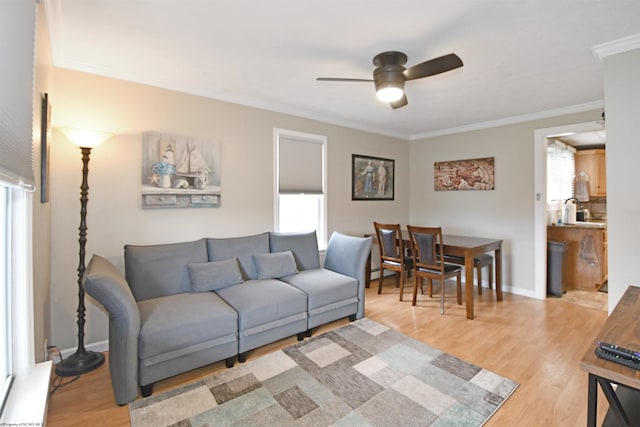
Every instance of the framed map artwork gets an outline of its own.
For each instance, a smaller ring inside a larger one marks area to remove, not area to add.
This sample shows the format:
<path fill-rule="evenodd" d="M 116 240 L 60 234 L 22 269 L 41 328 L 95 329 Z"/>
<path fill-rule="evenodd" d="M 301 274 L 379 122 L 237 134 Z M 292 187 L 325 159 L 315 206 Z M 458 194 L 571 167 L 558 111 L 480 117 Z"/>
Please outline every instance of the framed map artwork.
<path fill-rule="evenodd" d="M 484 158 L 438 162 L 434 162 L 434 191 L 440 191 L 479 190 L 494 190 L 494 157 Z"/>

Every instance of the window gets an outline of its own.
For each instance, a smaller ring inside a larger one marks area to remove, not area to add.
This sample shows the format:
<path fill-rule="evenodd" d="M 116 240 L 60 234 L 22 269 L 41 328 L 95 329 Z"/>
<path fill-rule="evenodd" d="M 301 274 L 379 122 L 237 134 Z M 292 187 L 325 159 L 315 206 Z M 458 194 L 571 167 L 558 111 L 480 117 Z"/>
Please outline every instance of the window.
<path fill-rule="evenodd" d="M 11 341 L 10 306 L 9 302 L 10 298 L 9 275 L 8 266 L 8 231 L 9 227 L 7 215 L 8 207 L 8 189 L 0 185 L 0 271 L 2 275 L 0 278 L 0 313 L 2 317 L 0 320 L 0 400 L 3 403 L 11 383 L 12 374 L 10 345 Z M 0 411 L 1 409 L 3 405 L 0 405 Z"/>
<path fill-rule="evenodd" d="M 547 153 L 547 203 L 563 201 L 574 196 L 575 166 L 575 149 L 561 142 L 552 139 L 548 144 Z"/>
<path fill-rule="evenodd" d="M 33 362 L 33 344 L 32 313 L 33 309 L 32 296 L 31 258 L 32 192 L 35 187 L 33 171 L 33 118 L 35 38 L 37 5 L 35 1 L 2 1 L 0 17 L 0 63 L 2 67 L 2 78 L 0 82 L 0 286 L 0 391 L 0 404 L 4 405 L 12 378 L 26 375 Z"/>
<path fill-rule="evenodd" d="M 326 196 L 325 192 L 326 184 L 326 137 L 279 129 L 274 129 L 274 136 L 276 167 L 275 171 L 276 205 L 274 230 L 282 232 L 299 232 L 315 230 L 317 234 L 319 247 L 324 247 L 327 241 L 326 230 Z"/>

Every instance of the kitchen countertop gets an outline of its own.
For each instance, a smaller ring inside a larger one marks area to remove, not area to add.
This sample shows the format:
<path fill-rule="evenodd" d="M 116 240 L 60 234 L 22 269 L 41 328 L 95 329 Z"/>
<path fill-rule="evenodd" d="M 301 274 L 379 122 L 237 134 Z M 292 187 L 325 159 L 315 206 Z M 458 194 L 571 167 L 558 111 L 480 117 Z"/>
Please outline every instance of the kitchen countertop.
<path fill-rule="evenodd" d="M 576 228 L 588 228 L 605 229 L 607 225 L 606 222 L 597 221 L 591 221 L 587 222 L 576 222 L 576 224 L 562 224 L 564 223 L 548 225 L 551 227 L 555 227 Z"/>

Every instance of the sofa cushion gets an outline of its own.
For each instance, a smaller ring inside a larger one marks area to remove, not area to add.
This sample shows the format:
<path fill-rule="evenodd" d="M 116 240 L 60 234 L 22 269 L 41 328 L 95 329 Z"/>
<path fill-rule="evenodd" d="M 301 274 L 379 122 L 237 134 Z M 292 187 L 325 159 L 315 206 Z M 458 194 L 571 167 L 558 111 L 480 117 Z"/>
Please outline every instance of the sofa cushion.
<path fill-rule="evenodd" d="M 186 264 L 197 262 L 207 262 L 207 250 L 204 238 L 193 242 L 143 246 L 128 245 L 124 246 L 125 275 L 136 301 L 142 301 L 153 298 L 187 292 L 191 291 L 191 283 Z"/>
<path fill-rule="evenodd" d="M 191 263 L 187 265 L 188 270 L 191 283 L 191 290 L 194 292 L 203 292 L 210 291 L 238 284 L 243 282 L 242 276 L 238 264 L 237 258 L 232 258 L 227 260 L 202 263 Z"/>
<path fill-rule="evenodd" d="M 250 335 L 260 333 L 275 327 L 280 326 L 279 322 L 289 323 L 296 319 L 307 319 L 307 295 L 301 291 L 279 280 L 273 279 L 264 280 L 249 280 L 242 284 L 220 289 L 215 291 L 220 297 L 238 312 L 239 320 L 239 332 L 246 335 Z"/>
<path fill-rule="evenodd" d="M 351 277 L 325 269 L 320 268 L 316 269 L 302 271 L 295 275 L 286 277 L 279 279 L 299 289 L 308 295 L 308 309 L 310 316 L 322 311 L 323 307 L 338 305 L 345 303 L 352 303 L 358 301 L 358 281 Z"/>
<path fill-rule="evenodd" d="M 138 303 L 141 321 L 139 343 L 139 358 L 147 365 L 154 364 L 220 344 L 237 340 L 237 313 L 230 307 L 214 292 L 207 293 L 192 293 L 180 294 L 147 300 Z"/>
<path fill-rule="evenodd" d="M 299 270 L 303 270 L 319 268 L 320 264 L 319 257 L 319 253 L 316 231 L 305 233 L 269 233 L 270 251 L 275 252 L 292 251 Z"/>
<path fill-rule="evenodd" d="M 287 251 L 285 252 L 281 252 L 265 254 L 257 254 L 253 256 L 257 274 L 259 279 L 267 279 L 280 278 L 294 274 L 298 272 L 295 260 L 291 251 Z"/>
<path fill-rule="evenodd" d="M 252 255 L 270 252 L 269 247 L 269 236 L 267 232 L 257 235 L 233 238 L 207 238 L 206 241 L 209 261 L 219 261 L 237 257 L 239 262 L 244 279 L 257 279 L 257 274 Z"/>

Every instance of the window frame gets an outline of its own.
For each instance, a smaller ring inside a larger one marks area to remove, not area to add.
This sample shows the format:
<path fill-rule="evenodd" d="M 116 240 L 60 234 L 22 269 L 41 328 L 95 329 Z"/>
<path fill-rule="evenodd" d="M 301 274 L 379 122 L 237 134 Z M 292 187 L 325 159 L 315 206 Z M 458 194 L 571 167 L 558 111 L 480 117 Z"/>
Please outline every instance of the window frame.
<path fill-rule="evenodd" d="M 306 198 L 318 196 L 321 204 L 318 221 L 318 226 L 316 230 L 319 248 L 324 250 L 328 241 L 327 230 L 327 144 L 328 140 L 326 136 L 306 133 L 278 128 L 274 128 L 273 136 L 274 142 L 274 223 L 274 231 L 279 232 L 282 228 L 280 222 L 280 195 L 293 196 L 298 195 Z M 280 138 L 290 140 L 299 140 L 300 142 L 321 144 L 322 180 L 322 189 L 320 193 L 315 192 L 311 193 L 297 192 L 280 192 Z M 310 230 L 297 230 L 300 231 L 312 231 Z"/>
<path fill-rule="evenodd" d="M 575 197 L 575 148 L 554 139 L 550 139 L 547 145 L 547 203 L 549 204 L 562 202 L 567 199 Z"/>
<path fill-rule="evenodd" d="M 10 252 L 10 231 L 11 229 L 10 218 L 11 207 L 10 202 L 10 190 L 7 186 L 0 184 L 0 272 L 2 272 L 0 283 L 0 316 L 2 316 L 0 335 L 0 414 L 4 408 L 14 376 L 13 372 L 12 353 L 12 328 L 10 304 L 11 298 L 11 275 L 10 268 L 11 262 L 9 258 Z"/>

